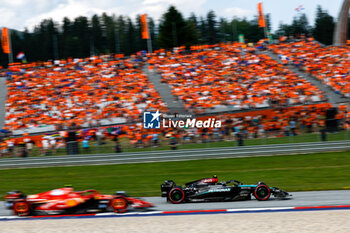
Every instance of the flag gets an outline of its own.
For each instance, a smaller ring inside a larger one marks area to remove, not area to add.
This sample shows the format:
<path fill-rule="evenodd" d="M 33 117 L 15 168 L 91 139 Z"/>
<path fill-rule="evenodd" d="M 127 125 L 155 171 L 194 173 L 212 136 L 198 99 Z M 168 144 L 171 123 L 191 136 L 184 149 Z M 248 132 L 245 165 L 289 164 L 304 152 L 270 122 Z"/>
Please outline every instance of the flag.
<path fill-rule="evenodd" d="M 19 60 L 23 60 L 25 58 L 25 54 L 22 52 L 21 52 L 17 54 L 16 58 Z"/>
<path fill-rule="evenodd" d="M 305 8 L 304 9 L 303 5 L 300 5 L 296 8 L 294 9 L 298 12 L 299 12 L 303 11 Z"/>
<path fill-rule="evenodd" d="M 263 15 L 262 3 L 258 3 L 258 21 L 259 27 L 266 27 L 265 18 L 264 13 Z"/>
<path fill-rule="evenodd" d="M 17 59 L 22 61 L 22 63 L 27 63 L 26 57 L 24 53 L 25 52 L 22 52 L 18 53 L 16 57 Z"/>
<path fill-rule="evenodd" d="M 140 22 L 141 20 L 141 29 L 142 39 L 148 39 L 150 38 L 148 29 L 147 18 L 146 14 L 142 14 L 144 15 L 141 15 Z"/>
<path fill-rule="evenodd" d="M 11 53 L 10 48 L 9 33 L 8 28 L 3 28 L 2 31 L 1 41 L 3 52 L 9 54 Z"/>

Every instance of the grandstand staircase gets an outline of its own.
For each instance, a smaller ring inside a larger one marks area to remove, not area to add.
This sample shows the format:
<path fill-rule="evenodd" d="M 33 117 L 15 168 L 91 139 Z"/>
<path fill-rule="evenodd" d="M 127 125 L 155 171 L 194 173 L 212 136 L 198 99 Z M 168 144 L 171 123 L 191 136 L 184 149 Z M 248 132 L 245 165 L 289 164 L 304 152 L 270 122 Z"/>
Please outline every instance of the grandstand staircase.
<path fill-rule="evenodd" d="M 338 104 L 339 103 L 343 103 L 350 100 L 347 98 L 343 97 L 339 94 L 335 93 L 330 87 L 326 86 L 320 81 L 316 78 L 306 73 L 301 71 L 296 67 L 293 65 L 288 65 L 288 68 L 301 77 L 302 77 L 314 85 L 318 87 L 318 89 L 319 89 L 325 93 L 327 97 L 329 102 L 334 105 Z M 263 51 L 265 52 L 260 52 L 269 56 L 273 59 L 281 63 L 282 62 L 278 56 L 279 55 L 277 55 L 270 51 Z"/>
<path fill-rule="evenodd" d="M 165 83 L 161 83 L 161 76 L 155 71 L 151 71 L 148 69 L 148 65 L 143 66 L 143 72 L 147 75 L 148 79 L 154 86 L 157 91 L 160 95 L 163 101 L 166 103 L 168 108 L 171 113 L 187 113 L 187 112 L 181 102 L 173 95 L 172 96 L 171 88 L 166 84 Z"/>
<path fill-rule="evenodd" d="M 4 126 L 5 122 L 5 105 L 6 103 L 7 93 L 6 78 L 4 77 L 0 77 L 0 128 L 1 130 Z"/>

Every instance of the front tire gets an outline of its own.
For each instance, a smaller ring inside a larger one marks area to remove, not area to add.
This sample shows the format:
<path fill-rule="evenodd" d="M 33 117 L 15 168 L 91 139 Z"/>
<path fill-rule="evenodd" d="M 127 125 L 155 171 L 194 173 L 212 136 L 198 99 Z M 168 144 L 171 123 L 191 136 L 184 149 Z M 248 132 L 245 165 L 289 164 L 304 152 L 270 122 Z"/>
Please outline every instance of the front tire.
<path fill-rule="evenodd" d="M 13 206 L 14 213 L 18 216 L 28 216 L 30 215 L 32 211 L 31 209 L 31 205 L 26 201 L 18 201 L 14 203 Z"/>
<path fill-rule="evenodd" d="M 185 197 L 185 195 L 184 191 L 180 188 L 174 188 L 170 190 L 168 197 L 171 203 L 172 202 L 174 204 L 178 204 L 184 201 Z"/>
<path fill-rule="evenodd" d="M 127 202 L 126 198 L 122 197 L 117 197 L 113 199 L 112 199 L 110 204 L 112 208 L 115 213 L 123 213 L 127 211 L 128 207 L 128 200 Z"/>
<path fill-rule="evenodd" d="M 254 195 L 256 199 L 260 201 L 264 201 L 268 200 L 271 194 L 271 192 L 268 186 L 264 184 L 261 184 L 257 186 L 254 191 Z"/>

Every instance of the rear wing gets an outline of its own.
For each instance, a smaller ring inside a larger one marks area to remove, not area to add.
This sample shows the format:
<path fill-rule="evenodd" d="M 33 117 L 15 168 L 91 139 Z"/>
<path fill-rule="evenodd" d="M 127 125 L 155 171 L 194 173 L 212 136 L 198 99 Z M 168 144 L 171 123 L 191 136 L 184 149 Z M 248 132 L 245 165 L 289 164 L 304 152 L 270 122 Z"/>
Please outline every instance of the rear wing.
<path fill-rule="evenodd" d="M 169 192 L 170 192 L 170 190 L 176 186 L 176 183 L 172 180 L 167 180 L 162 184 L 161 185 L 161 189 L 162 195 L 160 196 L 165 197 L 167 197 Z"/>

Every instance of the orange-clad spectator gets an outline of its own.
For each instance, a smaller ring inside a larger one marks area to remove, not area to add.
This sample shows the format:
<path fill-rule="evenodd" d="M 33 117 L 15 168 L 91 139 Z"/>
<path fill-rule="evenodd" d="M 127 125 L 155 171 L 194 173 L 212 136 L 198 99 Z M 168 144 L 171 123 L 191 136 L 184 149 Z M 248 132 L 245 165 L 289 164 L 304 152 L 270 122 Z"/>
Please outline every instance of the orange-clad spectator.
<path fill-rule="evenodd" d="M 3 157 L 8 153 L 7 146 L 6 142 L 4 141 L 0 143 L 0 153 L 1 157 Z"/>

